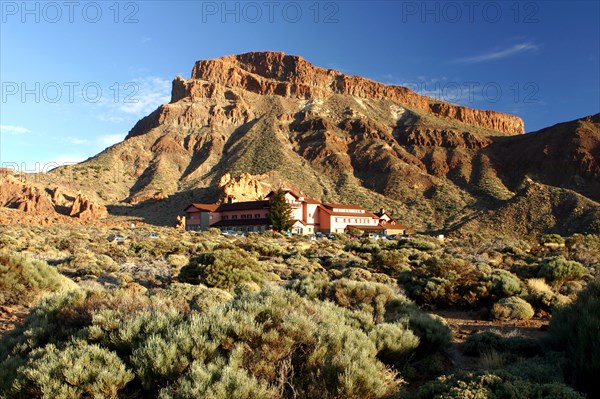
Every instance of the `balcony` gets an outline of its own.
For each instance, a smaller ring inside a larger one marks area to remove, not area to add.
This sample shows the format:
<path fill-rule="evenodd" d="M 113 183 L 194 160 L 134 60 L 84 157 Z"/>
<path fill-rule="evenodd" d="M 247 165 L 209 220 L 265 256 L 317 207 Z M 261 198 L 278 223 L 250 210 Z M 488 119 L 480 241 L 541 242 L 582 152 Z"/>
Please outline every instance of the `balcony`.
<path fill-rule="evenodd" d="M 288 203 L 290 204 L 291 208 L 296 209 L 301 207 L 302 205 L 302 203 L 298 201 L 289 201 Z"/>

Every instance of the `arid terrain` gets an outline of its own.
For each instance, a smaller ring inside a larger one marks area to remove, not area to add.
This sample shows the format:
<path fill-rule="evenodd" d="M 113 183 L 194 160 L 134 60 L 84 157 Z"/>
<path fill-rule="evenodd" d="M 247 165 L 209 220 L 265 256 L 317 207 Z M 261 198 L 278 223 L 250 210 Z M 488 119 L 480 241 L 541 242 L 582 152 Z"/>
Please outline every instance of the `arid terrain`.
<path fill-rule="evenodd" d="M 382 398 L 486 397 L 517 389 L 516 398 L 544 397 L 579 398 L 596 387 L 589 379 L 596 364 L 576 363 L 591 352 L 596 339 L 598 274 L 600 269 L 600 236 L 576 235 L 566 239 L 551 234 L 530 242 L 508 238 L 485 239 L 479 236 L 441 240 L 421 235 L 393 240 L 351 239 L 344 235 L 314 240 L 302 236 L 288 237 L 273 232 L 237 237 L 224 236 L 215 230 L 198 233 L 152 226 L 122 227 L 67 225 L 39 226 L 11 225 L 0 228 L 1 259 L 0 294 L 2 334 L 0 338 L 0 394 L 4 397 L 194 397 L 207 390 L 217 398 L 243 397 Z M 126 238 L 122 243 L 110 242 L 107 238 L 115 234 Z M 569 344 L 576 333 L 578 345 Z M 69 363 L 73 371 L 62 368 Z"/>
<path fill-rule="evenodd" d="M 190 78 L 173 79 L 171 100 L 140 120 L 123 140 L 83 162 L 36 175 L 0 168 L 0 398 L 209 398 L 424 399 L 481 398 L 516 399 L 542 398 L 581 399 L 599 393 L 600 275 L 600 113 L 528 133 L 518 116 L 454 105 L 410 91 L 313 65 L 301 57 L 272 52 L 254 52 L 195 62 Z M 213 228 L 196 233 L 174 225 L 189 204 L 255 200 L 278 188 L 287 188 L 317 200 L 358 205 L 372 211 L 385 207 L 411 234 L 378 239 L 339 234 L 321 238 L 271 232 L 232 236 Z"/>
<path fill-rule="evenodd" d="M 130 218 L 156 225 L 171 226 L 189 203 L 257 199 L 274 188 L 287 187 L 321 201 L 358 204 L 374 211 L 384 206 L 404 224 L 418 231 L 440 231 L 459 235 L 476 231 L 521 237 L 527 234 L 593 232 L 600 215 L 600 113 L 526 134 L 523 122 L 518 116 L 457 106 L 412 92 L 405 87 L 391 86 L 312 65 L 301 57 L 272 52 L 255 52 L 196 62 L 190 78 L 175 77 L 170 101 L 142 119 L 131 129 L 126 139 L 82 163 L 58 168 L 49 173 L 30 176 L 18 199 L 14 199 L 15 181 L 0 180 L 0 206 L 28 211 L 29 215 L 2 214 L 5 220 L 42 221 L 58 219 L 96 219 L 107 211 L 109 216 Z M 80 212 L 69 209 L 80 191 L 91 210 Z M 58 216 L 49 212 L 53 206 Z"/>

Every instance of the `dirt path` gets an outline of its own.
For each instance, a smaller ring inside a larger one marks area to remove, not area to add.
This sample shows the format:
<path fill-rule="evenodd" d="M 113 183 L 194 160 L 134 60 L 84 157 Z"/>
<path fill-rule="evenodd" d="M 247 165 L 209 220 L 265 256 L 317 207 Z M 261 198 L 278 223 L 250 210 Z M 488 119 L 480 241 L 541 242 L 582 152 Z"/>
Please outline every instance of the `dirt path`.
<path fill-rule="evenodd" d="M 430 313 L 443 317 L 446 321 L 451 329 L 452 333 L 452 345 L 448 351 L 448 354 L 452 360 L 454 366 L 460 370 L 474 370 L 480 368 L 479 362 L 478 358 L 463 355 L 463 348 L 464 343 L 469 336 L 475 333 L 487 330 L 494 330 L 504 334 L 514 333 L 520 336 L 536 339 L 541 339 L 548 335 L 547 327 L 549 320 L 535 319 L 524 321 L 510 321 L 486 320 L 484 311 L 442 310 L 430 311 Z"/>
<path fill-rule="evenodd" d="M 23 306 L 0 306 L 0 336 L 7 332 L 13 329 L 15 325 L 21 322 L 25 317 L 30 310 Z"/>

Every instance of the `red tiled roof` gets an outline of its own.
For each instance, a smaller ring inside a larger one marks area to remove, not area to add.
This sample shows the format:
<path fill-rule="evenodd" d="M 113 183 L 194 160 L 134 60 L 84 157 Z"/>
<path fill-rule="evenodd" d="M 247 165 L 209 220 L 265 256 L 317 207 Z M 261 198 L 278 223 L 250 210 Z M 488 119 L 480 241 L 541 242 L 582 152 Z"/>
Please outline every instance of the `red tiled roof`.
<path fill-rule="evenodd" d="M 321 202 L 317 200 L 309 198 L 306 198 L 302 201 L 307 203 L 310 204 L 321 204 Z"/>
<path fill-rule="evenodd" d="M 289 193 L 296 198 L 298 198 L 302 196 L 298 194 L 293 191 L 294 190 L 288 189 L 283 189 L 281 190 L 285 193 Z M 278 191 L 272 190 L 264 197 L 267 198 L 274 194 Z"/>
<path fill-rule="evenodd" d="M 192 204 L 186 208 L 186 212 L 189 208 L 193 207 L 199 210 L 204 211 L 214 212 L 219 206 L 218 204 Z"/>
<path fill-rule="evenodd" d="M 394 223 L 389 222 L 389 223 L 384 222 L 380 222 L 380 225 L 386 228 L 388 228 L 401 229 L 406 230 L 406 227 L 399 223 L 394 221 Z"/>

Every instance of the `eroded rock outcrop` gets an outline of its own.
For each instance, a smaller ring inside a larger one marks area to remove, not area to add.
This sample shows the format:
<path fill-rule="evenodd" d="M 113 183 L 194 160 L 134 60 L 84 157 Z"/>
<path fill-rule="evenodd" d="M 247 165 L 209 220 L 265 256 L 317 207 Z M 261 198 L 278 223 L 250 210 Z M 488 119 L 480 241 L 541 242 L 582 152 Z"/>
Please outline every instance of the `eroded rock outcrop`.
<path fill-rule="evenodd" d="M 271 189 L 270 185 L 261 182 L 260 176 L 253 176 L 247 173 L 243 173 L 237 178 L 233 178 L 230 173 L 226 173 L 220 179 L 218 187 L 222 193 L 220 197 L 222 202 L 235 201 L 242 201 L 255 200 L 259 198 L 263 198 Z"/>
<path fill-rule="evenodd" d="M 15 173 L 4 173 L 0 181 L 0 208 L 9 208 L 23 213 L 10 213 L 11 220 L 5 220 L 1 222 L 20 222 L 24 221 L 42 224 L 49 224 L 52 220 L 66 222 L 65 216 L 83 221 L 96 220 L 107 217 L 107 210 L 104 205 L 92 200 L 79 192 L 76 196 L 71 196 L 58 187 L 51 189 L 47 188 L 42 185 L 30 182 L 26 175 Z M 24 217 L 25 213 L 29 216 Z"/>
<path fill-rule="evenodd" d="M 68 216 L 76 217 L 83 220 L 100 219 L 107 217 L 107 210 L 103 205 L 95 203 L 80 192 L 78 192 L 72 205 Z"/>
<path fill-rule="evenodd" d="M 303 99 L 321 99 L 337 94 L 369 99 L 386 99 L 436 115 L 443 118 L 452 119 L 475 126 L 511 134 L 524 134 L 524 123 L 520 117 L 492 111 L 481 111 L 451 104 L 420 95 L 405 87 L 399 86 L 390 86 L 357 76 L 346 75 L 335 70 L 316 67 L 301 57 L 277 52 L 251 52 L 238 55 L 227 56 L 215 59 L 197 61 L 192 72 L 191 79 L 186 80 L 179 76 L 174 79 L 171 104 L 186 99 L 214 98 L 226 95 L 227 87 L 238 88 L 258 94 Z"/>

